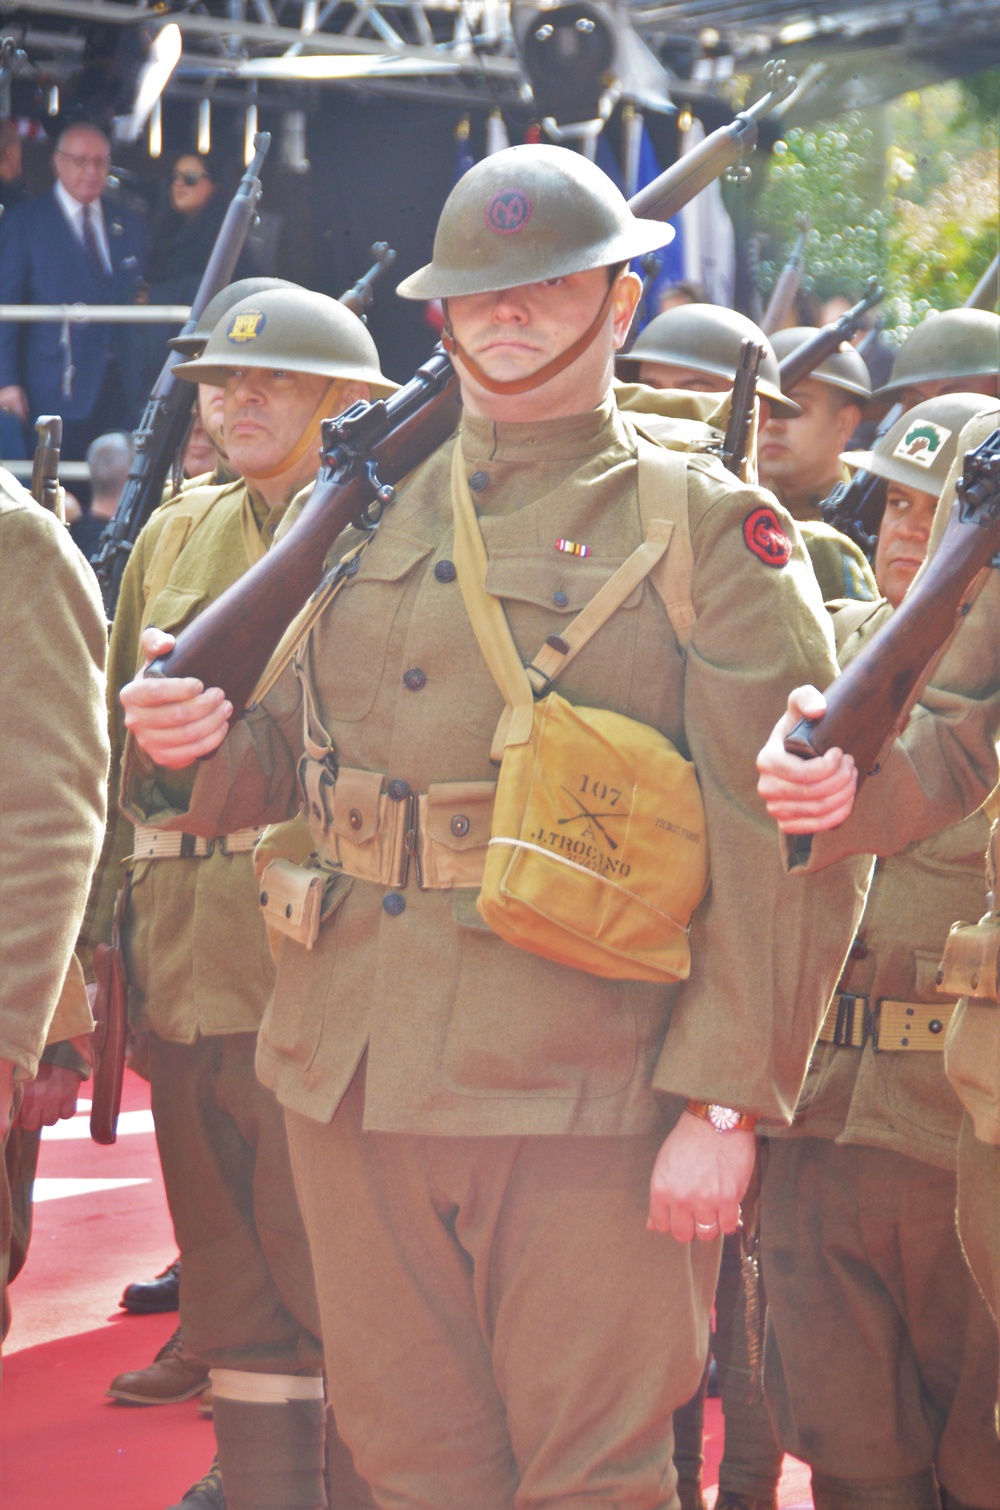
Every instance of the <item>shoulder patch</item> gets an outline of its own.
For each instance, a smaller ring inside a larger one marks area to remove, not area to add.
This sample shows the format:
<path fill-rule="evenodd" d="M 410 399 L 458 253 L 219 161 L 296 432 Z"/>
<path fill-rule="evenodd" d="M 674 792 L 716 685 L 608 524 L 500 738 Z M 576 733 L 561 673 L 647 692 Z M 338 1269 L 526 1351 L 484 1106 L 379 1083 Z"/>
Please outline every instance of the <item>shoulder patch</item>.
<path fill-rule="evenodd" d="M 761 506 L 752 510 L 746 517 L 743 524 L 744 541 L 749 551 L 766 564 L 773 567 L 782 567 L 790 560 L 793 544 L 781 526 L 774 510 L 767 506 Z"/>

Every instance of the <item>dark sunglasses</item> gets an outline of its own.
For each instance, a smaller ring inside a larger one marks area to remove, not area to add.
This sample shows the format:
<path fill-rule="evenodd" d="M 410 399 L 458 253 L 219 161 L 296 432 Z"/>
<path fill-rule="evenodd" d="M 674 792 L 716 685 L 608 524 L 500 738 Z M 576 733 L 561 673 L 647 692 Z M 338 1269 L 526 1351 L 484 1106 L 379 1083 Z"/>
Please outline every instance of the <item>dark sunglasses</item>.
<path fill-rule="evenodd" d="M 207 173 L 188 171 L 176 172 L 170 177 L 172 182 L 180 181 L 186 185 L 192 187 L 208 177 Z"/>

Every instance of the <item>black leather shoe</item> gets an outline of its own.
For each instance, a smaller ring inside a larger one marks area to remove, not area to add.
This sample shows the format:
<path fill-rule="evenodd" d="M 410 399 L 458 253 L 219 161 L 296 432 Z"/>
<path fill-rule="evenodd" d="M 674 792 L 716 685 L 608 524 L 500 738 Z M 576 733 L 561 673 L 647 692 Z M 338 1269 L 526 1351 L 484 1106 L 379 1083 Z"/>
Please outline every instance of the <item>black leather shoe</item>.
<path fill-rule="evenodd" d="M 227 1510 L 227 1506 L 217 1456 L 208 1473 L 188 1490 L 181 1501 L 167 1508 L 169 1510 Z"/>
<path fill-rule="evenodd" d="M 132 1313 L 147 1314 L 176 1311 L 179 1307 L 179 1291 L 181 1259 L 178 1258 L 153 1280 L 128 1284 L 118 1305 Z"/>

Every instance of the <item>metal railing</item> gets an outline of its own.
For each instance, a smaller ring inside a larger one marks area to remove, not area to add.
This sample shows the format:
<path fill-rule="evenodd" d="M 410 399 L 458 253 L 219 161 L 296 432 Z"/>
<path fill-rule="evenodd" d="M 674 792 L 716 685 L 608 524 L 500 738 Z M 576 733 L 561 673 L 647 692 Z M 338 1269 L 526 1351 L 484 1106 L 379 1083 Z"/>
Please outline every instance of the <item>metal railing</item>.
<path fill-rule="evenodd" d="M 174 323 L 184 324 L 190 316 L 190 306 L 173 304 L 165 305 L 94 305 L 78 302 L 65 304 L 16 304 L 0 305 L 0 321 L 21 323 L 67 322 L 73 324 L 101 323 L 140 324 Z"/>

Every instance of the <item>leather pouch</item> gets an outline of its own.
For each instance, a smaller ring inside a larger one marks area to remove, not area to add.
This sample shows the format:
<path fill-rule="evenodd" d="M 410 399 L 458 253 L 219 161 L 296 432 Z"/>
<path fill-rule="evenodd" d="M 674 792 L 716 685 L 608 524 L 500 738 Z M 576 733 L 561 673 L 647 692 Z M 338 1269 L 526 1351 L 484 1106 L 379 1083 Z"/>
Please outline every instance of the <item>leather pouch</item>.
<path fill-rule="evenodd" d="M 1000 995 L 1000 915 L 989 914 L 977 924 L 956 923 L 949 933 L 939 973 L 939 990 L 946 995 L 996 1000 Z"/>

